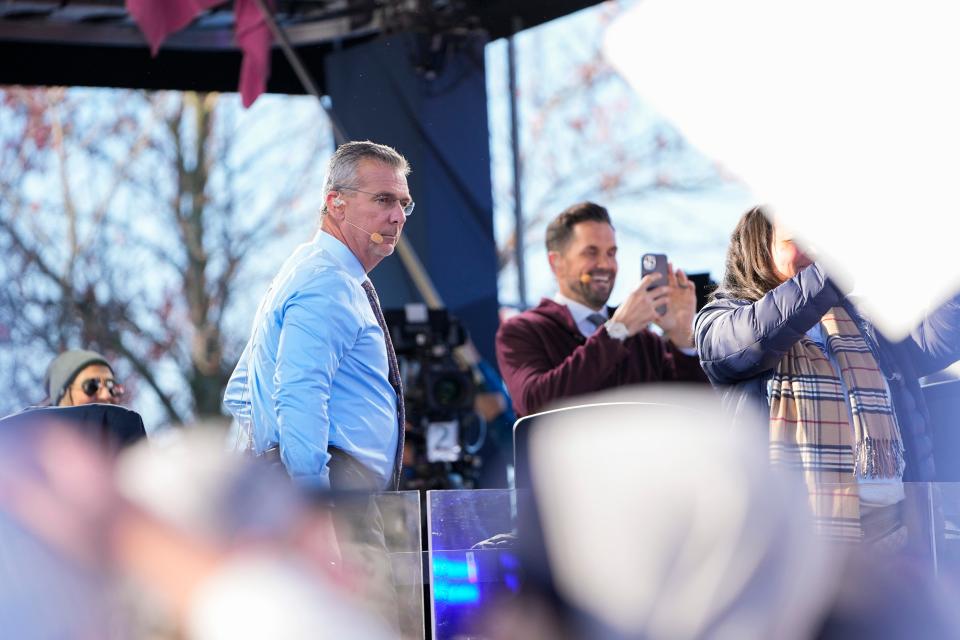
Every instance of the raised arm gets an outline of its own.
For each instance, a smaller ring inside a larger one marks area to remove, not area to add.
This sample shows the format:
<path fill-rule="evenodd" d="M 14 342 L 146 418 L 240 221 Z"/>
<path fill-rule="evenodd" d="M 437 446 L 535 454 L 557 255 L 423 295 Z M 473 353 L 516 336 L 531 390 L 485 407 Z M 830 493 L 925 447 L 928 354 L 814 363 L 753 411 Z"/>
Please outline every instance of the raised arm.
<path fill-rule="evenodd" d="M 782 357 L 804 333 L 817 323 L 827 310 L 840 302 L 840 294 L 816 263 L 805 268 L 754 302 L 726 299 L 715 300 L 701 310 L 695 321 L 695 336 L 702 367 L 714 383 L 727 384 L 754 377 L 775 367 Z"/>
<path fill-rule="evenodd" d="M 925 318 L 911 334 L 907 340 L 906 346 L 916 362 L 919 375 L 927 375 L 945 368 L 960 358 L 960 296 L 956 296 L 945 303 Z"/>

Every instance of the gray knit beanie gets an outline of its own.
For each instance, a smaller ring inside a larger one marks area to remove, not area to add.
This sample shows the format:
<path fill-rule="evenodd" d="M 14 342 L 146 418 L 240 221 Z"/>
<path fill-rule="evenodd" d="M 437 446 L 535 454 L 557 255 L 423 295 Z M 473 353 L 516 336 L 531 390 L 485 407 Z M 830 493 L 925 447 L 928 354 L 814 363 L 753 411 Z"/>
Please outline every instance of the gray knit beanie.
<path fill-rule="evenodd" d="M 54 405 L 58 403 L 68 387 L 80 371 L 91 364 L 102 364 L 113 370 L 108 361 L 101 355 L 95 352 L 87 350 L 71 350 L 60 354 L 52 361 L 47 370 L 45 378 L 45 385 L 48 391 L 48 397 L 50 404 Z"/>

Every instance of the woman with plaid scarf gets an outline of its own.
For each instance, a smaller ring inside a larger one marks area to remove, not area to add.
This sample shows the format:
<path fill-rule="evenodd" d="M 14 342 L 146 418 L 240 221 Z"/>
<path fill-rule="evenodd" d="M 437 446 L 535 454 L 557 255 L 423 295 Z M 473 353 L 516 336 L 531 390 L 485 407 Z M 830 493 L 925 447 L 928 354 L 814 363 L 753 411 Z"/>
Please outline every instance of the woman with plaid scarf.
<path fill-rule="evenodd" d="M 754 207 L 742 217 L 732 235 L 722 284 L 695 320 L 695 335 L 702 366 L 713 384 L 722 389 L 725 404 L 738 414 L 759 407 L 769 418 L 770 461 L 801 470 L 807 482 L 814 510 L 827 534 L 844 539 L 862 539 L 899 547 L 905 543 L 903 481 L 934 481 L 933 447 L 929 431 L 929 418 L 918 380 L 960 359 L 960 298 L 955 298 L 927 317 L 907 339 L 894 344 L 877 333 L 814 261 L 796 246 L 786 230 L 773 223 L 763 207 Z"/>

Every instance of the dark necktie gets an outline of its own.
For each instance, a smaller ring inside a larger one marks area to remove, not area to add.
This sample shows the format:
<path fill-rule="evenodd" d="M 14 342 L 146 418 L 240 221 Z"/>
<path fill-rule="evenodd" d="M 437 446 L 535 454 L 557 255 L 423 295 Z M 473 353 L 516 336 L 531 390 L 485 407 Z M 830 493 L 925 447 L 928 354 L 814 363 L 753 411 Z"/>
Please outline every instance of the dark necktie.
<path fill-rule="evenodd" d="M 587 316 L 586 320 L 592 324 L 593 324 L 595 329 L 598 328 L 607 321 L 607 317 L 599 312 L 595 312 Z"/>
<path fill-rule="evenodd" d="M 368 280 L 364 280 L 362 286 L 379 325 L 383 331 L 389 368 L 389 381 L 397 396 L 397 417 L 399 433 L 392 480 L 393 489 L 398 491 L 402 460 L 405 431 L 405 412 L 403 392 L 398 363 L 392 342 L 391 336 L 384 318 L 378 297 L 372 283 Z"/>

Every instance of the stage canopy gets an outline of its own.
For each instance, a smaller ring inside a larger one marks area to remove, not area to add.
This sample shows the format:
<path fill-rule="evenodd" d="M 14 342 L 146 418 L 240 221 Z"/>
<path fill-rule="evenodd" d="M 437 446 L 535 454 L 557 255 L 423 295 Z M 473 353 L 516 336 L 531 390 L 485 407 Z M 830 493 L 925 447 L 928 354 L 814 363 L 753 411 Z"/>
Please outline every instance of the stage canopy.
<path fill-rule="evenodd" d="M 233 40 L 233 6 L 229 1 L 201 15 L 191 26 L 167 39 L 157 57 L 152 59 L 144 38 L 125 9 L 124 0 L 5 0 L 0 5 L 0 84 L 89 86 L 214 91 L 236 91 L 241 55 Z M 322 92 L 327 92 L 323 61 L 332 52 L 347 49 L 382 35 L 410 31 L 436 35 L 483 31 L 493 40 L 598 3 L 586 0 L 275 0 L 277 18 Z M 305 91 L 278 49 L 274 47 L 268 92 L 297 94 Z"/>
<path fill-rule="evenodd" d="M 401 150 L 415 168 L 410 178 L 411 192 L 416 194 L 418 213 L 406 225 L 399 260 L 384 261 L 372 275 L 385 308 L 400 308 L 413 301 L 445 308 L 464 323 L 481 355 L 494 363 L 494 337 L 498 324 L 497 263 L 494 233 L 484 48 L 485 43 L 599 3 L 592 0 L 273 0 L 276 20 L 325 101 L 336 139 L 376 140 Z M 167 38 L 155 58 L 122 0 L 1 0 L 0 13 L 0 85 L 117 87 L 152 90 L 238 91 L 242 55 L 234 40 L 234 9 L 240 3 L 224 2 L 200 14 L 190 25 Z M 299 95 L 306 91 L 281 46 L 274 42 L 267 92 Z M 135 0 L 138 7 L 177 0 Z"/>

